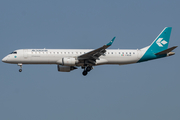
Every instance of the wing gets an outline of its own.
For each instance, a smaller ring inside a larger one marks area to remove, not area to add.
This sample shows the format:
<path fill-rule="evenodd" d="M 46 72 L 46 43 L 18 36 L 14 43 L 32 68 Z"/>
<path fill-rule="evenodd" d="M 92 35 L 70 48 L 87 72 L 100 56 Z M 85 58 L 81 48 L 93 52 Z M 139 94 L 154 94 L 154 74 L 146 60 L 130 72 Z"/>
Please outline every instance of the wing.
<path fill-rule="evenodd" d="M 106 51 L 106 47 L 107 49 L 110 45 L 111 46 L 115 39 L 115 36 L 109 43 L 97 49 L 91 51 L 82 55 L 78 56 L 78 60 L 82 61 L 85 60 L 89 62 L 87 63 L 90 63 L 94 65 L 97 59 L 99 59 L 99 58 L 102 54 L 103 56 Z"/>

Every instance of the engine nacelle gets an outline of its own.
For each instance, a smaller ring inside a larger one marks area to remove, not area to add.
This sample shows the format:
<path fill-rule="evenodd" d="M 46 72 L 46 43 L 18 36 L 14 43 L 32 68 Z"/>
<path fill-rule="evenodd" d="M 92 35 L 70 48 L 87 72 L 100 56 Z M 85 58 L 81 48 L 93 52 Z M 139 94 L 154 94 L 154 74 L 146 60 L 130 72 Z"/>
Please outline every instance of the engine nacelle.
<path fill-rule="evenodd" d="M 61 72 L 69 72 L 75 69 L 78 69 L 76 67 L 72 66 L 64 66 L 58 65 L 57 68 L 58 66 L 58 71 Z"/>
<path fill-rule="evenodd" d="M 66 66 L 75 66 L 78 61 L 74 58 L 70 58 L 66 57 L 68 58 L 63 58 L 57 61 L 57 65 L 58 64 Z"/>
<path fill-rule="evenodd" d="M 68 66 L 74 66 L 76 62 L 75 58 L 62 58 L 62 61 L 63 65 Z"/>

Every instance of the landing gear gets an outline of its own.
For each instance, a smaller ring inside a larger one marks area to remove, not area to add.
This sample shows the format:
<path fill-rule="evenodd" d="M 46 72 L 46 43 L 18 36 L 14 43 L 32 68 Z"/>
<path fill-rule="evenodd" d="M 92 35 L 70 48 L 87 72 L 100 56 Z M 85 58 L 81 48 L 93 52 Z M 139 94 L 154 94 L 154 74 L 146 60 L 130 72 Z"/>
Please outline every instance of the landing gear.
<path fill-rule="evenodd" d="M 22 63 L 18 63 L 18 66 L 20 66 L 19 72 L 22 72 Z"/>
<path fill-rule="evenodd" d="M 83 74 L 85 77 L 88 73 L 85 69 L 82 74 Z"/>
<path fill-rule="evenodd" d="M 19 69 L 19 72 L 22 72 L 22 69 Z"/>
<path fill-rule="evenodd" d="M 85 76 L 89 73 L 87 72 L 89 72 L 93 69 L 92 66 L 88 66 L 85 68 L 84 66 L 84 70 L 82 74 Z"/>
<path fill-rule="evenodd" d="M 92 67 L 90 66 L 89 65 L 86 69 L 87 72 L 91 71 Z"/>

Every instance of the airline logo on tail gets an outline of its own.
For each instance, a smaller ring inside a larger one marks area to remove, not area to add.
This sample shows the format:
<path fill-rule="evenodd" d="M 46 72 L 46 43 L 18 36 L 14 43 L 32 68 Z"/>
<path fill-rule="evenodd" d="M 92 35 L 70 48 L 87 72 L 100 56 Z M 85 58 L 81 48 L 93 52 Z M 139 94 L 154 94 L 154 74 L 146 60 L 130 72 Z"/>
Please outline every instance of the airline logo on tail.
<path fill-rule="evenodd" d="M 168 43 L 164 40 L 162 39 L 164 38 L 159 38 L 156 42 L 159 47 L 164 47 L 162 46 Z"/>

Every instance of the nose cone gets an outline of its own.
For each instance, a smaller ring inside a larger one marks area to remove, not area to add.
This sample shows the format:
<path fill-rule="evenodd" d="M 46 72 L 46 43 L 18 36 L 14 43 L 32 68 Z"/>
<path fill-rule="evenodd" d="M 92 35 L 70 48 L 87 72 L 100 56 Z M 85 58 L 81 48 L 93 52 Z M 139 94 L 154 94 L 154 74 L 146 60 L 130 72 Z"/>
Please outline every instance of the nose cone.
<path fill-rule="evenodd" d="M 6 62 L 7 61 L 7 57 L 4 57 L 2 60 L 2 62 Z"/>

